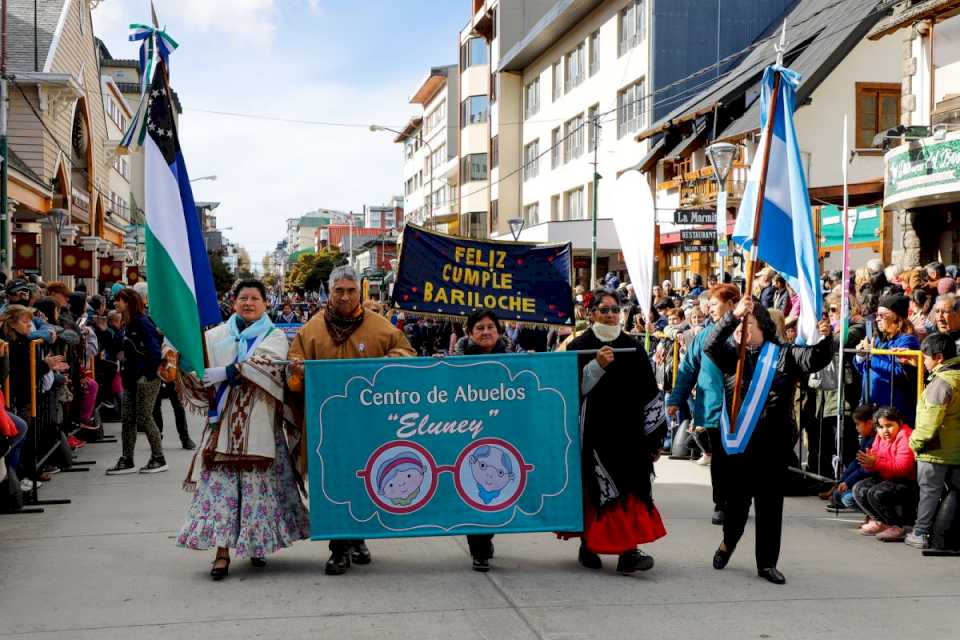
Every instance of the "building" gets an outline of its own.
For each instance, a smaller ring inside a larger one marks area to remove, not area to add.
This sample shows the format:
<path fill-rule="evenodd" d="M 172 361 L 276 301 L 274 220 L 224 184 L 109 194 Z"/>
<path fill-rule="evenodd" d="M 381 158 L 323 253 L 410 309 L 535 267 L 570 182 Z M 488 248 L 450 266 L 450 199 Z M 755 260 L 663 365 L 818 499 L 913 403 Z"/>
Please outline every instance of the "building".
<path fill-rule="evenodd" d="M 897 48 L 900 90 L 899 123 L 888 122 L 876 141 L 879 147 L 886 149 L 883 208 L 902 228 L 903 248 L 893 256 L 903 267 L 913 267 L 935 260 L 950 264 L 960 259 L 960 181 L 957 170 L 960 163 L 960 30 L 960 3 L 955 0 L 904 0 L 895 5 L 889 15 L 879 22 L 870 34 L 870 38 Z"/>
<path fill-rule="evenodd" d="M 403 208 L 406 221 L 421 225 L 430 225 L 438 230 L 449 233 L 457 233 L 459 228 L 458 210 L 456 200 L 459 174 L 457 169 L 458 147 L 458 123 L 459 85 L 456 64 L 431 68 L 420 82 L 408 102 L 420 105 L 420 110 L 395 137 L 394 142 L 402 145 L 403 163 Z M 366 221 L 366 226 L 379 226 Z"/>
<path fill-rule="evenodd" d="M 658 278 L 671 280 L 678 285 L 692 273 L 706 274 L 720 270 L 716 253 L 687 252 L 672 213 L 679 209 L 715 209 L 719 188 L 705 150 L 712 142 L 732 142 L 738 150 L 724 189 L 728 192 L 727 233 L 731 231 L 760 133 L 759 83 L 765 68 L 776 61 L 775 42 L 784 19 L 788 26 L 785 65 L 801 74 L 795 119 L 816 225 L 820 230 L 840 219 L 836 206 L 843 203 L 843 117 L 849 114 L 848 148 L 853 151 L 848 161 L 850 203 L 864 220 L 871 218 L 873 234 L 860 245 L 859 261 L 878 254 L 888 261 L 896 231 L 891 217 L 882 215 L 883 163 L 879 152 L 872 147 L 872 138 L 899 119 L 900 87 L 900 48 L 894 44 L 870 41 L 866 36 L 880 18 L 875 0 L 849 0 L 841 5 L 832 0 L 800 0 L 781 16 L 728 74 L 635 136 L 640 143 L 654 143 L 637 168 L 655 184 L 658 231 Z M 742 269 L 744 257 L 736 253 L 724 267 L 726 271 Z M 838 264 L 839 255 L 821 242 L 821 255 Z"/>
<path fill-rule="evenodd" d="M 397 196 L 389 203 L 385 205 L 364 205 L 363 210 L 363 227 L 374 228 L 395 228 L 399 229 L 403 225 L 404 218 L 403 197 Z"/>
<path fill-rule="evenodd" d="M 318 232 L 322 229 L 334 222 L 346 219 L 350 216 L 354 215 L 354 224 L 362 226 L 362 215 L 322 208 L 304 214 L 299 217 L 287 219 L 287 225 L 286 248 L 293 260 L 301 253 L 305 251 L 318 251 L 317 242 Z"/>

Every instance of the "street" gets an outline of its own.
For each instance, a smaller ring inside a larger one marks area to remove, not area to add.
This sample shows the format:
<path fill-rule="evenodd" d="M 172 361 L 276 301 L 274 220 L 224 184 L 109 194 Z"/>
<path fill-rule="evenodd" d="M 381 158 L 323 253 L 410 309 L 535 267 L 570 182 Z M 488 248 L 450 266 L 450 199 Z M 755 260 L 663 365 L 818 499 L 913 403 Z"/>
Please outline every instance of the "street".
<path fill-rule="evenodd" d="M 667 538 L 644 549 L 657 558 L 654 570 L 628 578 L 614 573 L 615 557 L 606 557 L 603 571 L 591 572 L 576 565 L 577 543 L 558 541 L 551 533 L 498 536 L 491 573 L 473 573 L 463 536 L 371 541 L 374 563 L 337 578 L 323 575 L 327 543 L 307 541 L 268 559 L 266 570 L 254 570 L 247 561 L 235 560 L 227 580 L 214 584 L 207 575 L 214 552 L 190 552 L 174 547 L 173 537 L 184 516 L 189 497 L 179 488 L 191 456 L 178 448 L 166 450 L 172 470 L 164 474 L 105 477 L 102 471 L 116 459 L 118 444 L 91 444 L 78 457 L 98 462 L 88 473 L 59 474 L 40 496 L 72 498 L 71 505 L 49 506 L 44 514 L 0 517 L 0 600 L 1 638 L 175 638 L 551 638 L 747 638 L 948 637 L 953 634 L 960 597 L 959 560 L 926 558 L 904 544 L 886 545 L 853 532 L 857 517 L 833 518 L 816 498 L 788 498 L 785 509 L 783 554 L 779 565 L 789 579 L 786 587 L 773 586 L 755 576 L 752 525 L 727 569 L 719 573 L 709 566 L 721 529 L 710 525 L 709 470 L 687 462 L 662 460 L 654 493 L 669 530 Z M 138 441 L 138 462 L 149 455 L 144 437 Z M 199 437 L 200 421 L 191 416 L 191 433 Z M 119 424 L 108 424 L 107 432 L 119 434 Z M 172 413 L 164 421 L 172 428 Z"/>

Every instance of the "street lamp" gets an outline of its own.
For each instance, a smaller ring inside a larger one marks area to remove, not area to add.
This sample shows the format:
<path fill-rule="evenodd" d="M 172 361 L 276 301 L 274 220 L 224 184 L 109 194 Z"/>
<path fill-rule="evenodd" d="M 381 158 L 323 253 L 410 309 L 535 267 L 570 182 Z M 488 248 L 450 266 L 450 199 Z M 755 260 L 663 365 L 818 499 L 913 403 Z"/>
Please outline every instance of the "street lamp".
<path fill-rule="evenodd" d="M 377 124 L 372 124 L 368 127 L 371 132 L 388 131 L 408 139 L 414 139 L 419 141 L 427 148 L 430 155 L 428 164 L 429 166 L 429 184 L 427 202 L 431 228 L 435 230 L 436 226 L 433 214 L 433 150 L 430 144 L 423 138 L 422 134 L 415 137 L 397 130 Z"/>
<path fill-rule="evenodd" d="M 57 240 L 54 255 L 53 273 L 59 278 L 60 248 L 61 239 L 64 229 L 70 219 L 70 215 L 67 210 L 60 208 L 55 208 L 50 210 L 43 220 L 43 224 L 50 230 L 56 233 Z"/>
<path fill-rule="evenodd" d="M 208 176 L 203 176 L 195 178 L 190 180 L 191 183 L 201 181 L 216 181 L 218 177 L 215 175 L 206 175 Z"/>
<path fill-rule="evenodd" d="M 727 238 L 726 234 L 727 226 L 727 199 L 726 182 L 739 148 L 733 144 L 725 142 L 718 142 L 709 146 L 706 151 L 709 160 L 713 168 L 714 177 L 717 182 L 718 190 L 716 205 L 716 228 L 721 280 L 725 267 L 724 263 L 727 255 Z"/>
<path fill-rule="evenodd" d="M 512 218 L 508 220 L 510 231 L 515 241 L 519 241 L 519 237 L 523 229 L 525 221 L 521 218 Z"/>

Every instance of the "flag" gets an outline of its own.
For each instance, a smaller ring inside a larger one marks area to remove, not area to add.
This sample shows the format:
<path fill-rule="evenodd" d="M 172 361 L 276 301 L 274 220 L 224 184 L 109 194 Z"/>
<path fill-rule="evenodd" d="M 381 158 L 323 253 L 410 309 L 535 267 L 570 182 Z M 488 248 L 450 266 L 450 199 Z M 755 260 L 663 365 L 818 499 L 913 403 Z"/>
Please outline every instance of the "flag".
<path fill-rule="evenodd" d="M 645 319 L 649 318 L 651 310 L 655 237 L 655 203 L 650 187 L 645 176 L 638 171 L 627 171 L 617 179 L 612 216 L 629 276 Z"/>
<path fill-rule="evenodd" d="M 763 133 L 739 208 L 733 239 L 747 251 L 751 250 L 753 229 L 759 185 L 766 145 L 770 144 L 770 149 L 756 257 L 781 273 L 800 298 L 800 312 L 798 322 L 798 337 L 808 344 L 815 344 L 821 339 L 817 327 L 823 308 L 817 248 L 807 187 L 793 116 L 795 109 L 795 96 L 800 77 L 797 72 L 778 66 L 769 66 L 764 73 L 761 91 L 761 126 Z M 775 75 L 779 71 L 781 78 L 774 121 L 769 134 L 766 125 Z"/>
<path fill-rule="evenodd" d="M 149 309 L 154 322 L 180 354 L 183 369 L 202 373 L 204 367 L 202 336 L 202 327 L 220 323 L 221 319 L 209 261 L 184 160 L 180 146 L 169 93 L 165 81 L 166 68 L 162 59 L 156 67 L 146 101 L 143 143 L 145 170 L 146 254 L 149 277 Z"/>
<path fill-rule="evenodd" d="M 36 233 L 28 232 L 16 232 L 12 234 L 14 242 L 15 250 L 13 261 L 13 268 L 17 269 L 32 270 L 39 270 L 39 246 Z"/>

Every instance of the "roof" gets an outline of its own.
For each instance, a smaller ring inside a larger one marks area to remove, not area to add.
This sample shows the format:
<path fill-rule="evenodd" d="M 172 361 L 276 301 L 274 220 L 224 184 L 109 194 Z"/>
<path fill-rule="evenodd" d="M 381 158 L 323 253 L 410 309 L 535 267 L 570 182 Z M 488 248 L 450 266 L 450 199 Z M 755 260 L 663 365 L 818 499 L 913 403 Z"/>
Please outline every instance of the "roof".
<path fill-rule="evenodd" d="M 119 59 L 113 58 L 105 44 L 98 36 L 95 41 L 101 66 L 129 68 L 139 69 L 139 61 L 136 59 Z"/>
<path fill-rule="evenodd" d="M 7 0 L 8 24 L 7 66 L 9 71 L 13 73 L 31 71 L 44 71 L 47 59 L 56 34 L 62 27 L 61 19 L 66 9 L 67 0 L 46 0 L 38 3 L 33 0 Z M 34 14 L 35 8 L 37 13 L 36 26 L 34 22 Z M 36 33 L 36 49 L 34 37 Z"/>
<path fill-rule="evenodd" d="M 870 30 L 882 16 L 882 11 L 876 11 L 879 0 L 800 0 L 785 14 L 788 40 L 784 64 L 802 75 L 796 103 L 802 104 Z M 678 107 L 648 129 L 638 134 L 637 140 L 642 140 L 691 122 L 719 108 L 718 120 L 722 131 L 716 139 L 732 138 L 759 129 L 759 84 L 766 67 L 775 62 L 776 54 L 773 45 L 783 22 L 780 18 L 759 38 L 744 59 L 720 80 Z"/>
<path fill-rule="evenodd" d="M 327 241 L 329 246 L 342 247 L 349 243 L 350 232 L 350 225 L 346 224 L 330 225 L 327 227 L 328 233 Z M 375 228 L 353 227 L 352 233 L 356 243 L 362 238 L 371 238 L 380 236 L 382 234 L 388 234 L 394 229 L 385 227 Z"/>
<path fill-rule="evenodd" d="M 9 148 L 9 167 L 45 189 L 49 189 L 50 185 L 21 159 L 12 148 Z"/>
<path fill-rule="evenodd" d="M 927 19 L 942 20 L 960 13 L 960 0 L 914 0 L 911 4 L 895 8 L 891 14 L 880 21 L 869 34 L 870 39 L 878 39 L 891 34 L 902 28 L 909 27 L 915 22 Z"/>
<path fill-rule="evenodd" d="M 421 128 L 423 117 L 416 116 L 411 118 L 398 135 L 394 138 L 394 142 L 398 143 L 414 137 L 413 133 Z"/>
<path fill-rule="evenodd" d="M 416 90 L 409 100 L 410 103 L 419 104 L 426 106 L 447 83 L 448 77 L 456 72 L 457 65 L 444 65 L 446 66 L 433 67 L 428 71 L 426 75 L 419 83 Z"/>
<path fill-rule="evenodd" d="M 219 207 L 220 202 L 210 201 L 196 201 L 195 205 L 197 209 L 207 209 L 212 211 Z"/>
<path fill-rule="evenodd" d="M 603 0 L 558 0 L 547 12 L 520 40 L 501 57 L 497 71 L 518 71 L 524 69 L 551 47 L 566 33 L 577 24 L 596 7 L 602 4 Z"/>

